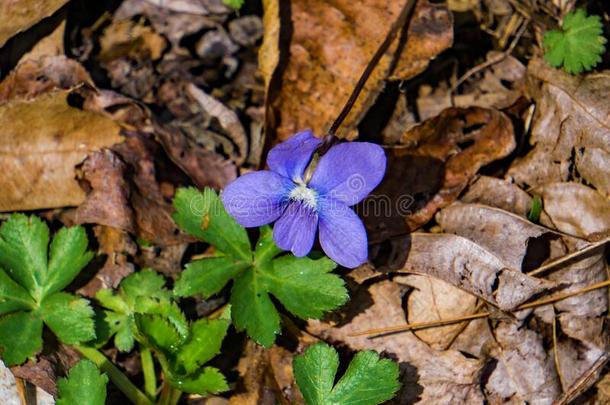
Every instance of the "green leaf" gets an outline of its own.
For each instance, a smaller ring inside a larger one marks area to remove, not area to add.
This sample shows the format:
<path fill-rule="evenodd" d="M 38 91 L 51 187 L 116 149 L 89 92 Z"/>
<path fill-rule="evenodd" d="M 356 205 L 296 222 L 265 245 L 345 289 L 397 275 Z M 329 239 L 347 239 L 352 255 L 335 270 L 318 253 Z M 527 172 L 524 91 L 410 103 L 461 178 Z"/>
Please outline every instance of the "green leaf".
<path fill-rule="evenodd" d="M 174 287 L 174 293 L 178 296 L 190 296 L 200 294 L 206 299 L 217 293 L 231 280 L 251 265 L 248 263 L 234 260 L 228 257 L 218 257 L 216 258 L 208 258 L 194 261 L 188 264 L 185 269 L 181 274 Z"/>
<path fill-rule="evenodd" d="M 70 344 L 76 344 L 95 339 L 95 325 L 93 320 L 94 312 L 87 300 L 75 296 L 67 293 L 56 293 L 47 298 L 42 302 L 40 310 L 41 315 L 44 321 L 55 334 L 63 343 Z"/>
<path fill-rule="evenodd" d="M 542 200 L 540 196 L 539 195 L 535 195 L 532 200 L 532 204 L 530 209 L 527 215 L 528 220 L 532 222 L 537 222 L 539 221 L 542 210 Z"/>
<path fill-rule="evenodd" d="M 0 228 L 0 266 L 17 282 L 25 288 L 36 298 L 41 298 L 42 292 L 42 286 L 47 276 L 47 251 L 49 239 L 49 230 L 46 224 L 40 219 L 34 216 L 29 217 L 22 214 L 12 214 L 9 218 Z"/>
<path fill-rule="evenodd" d="M 42 347 L 42 339 L 41 337 L 43 324 L 41 319 L 31 312 L 16 312 L 0 318 L 0 355 L 7 366 L 11 366 L 23 363 L 29 358 L 34 356 Z"/>
<path fill-rule="evenodd" d="M 186 232 L 210 244 L 223 253 L 237 259 L 250 262 L 252 258 L 249 240 L 245 229 L 241 226 L 226 212 L 222 203 L 216 192 L 208 188 L 201 192 L 194 188 L 183 188 L 178 190 L 174 199 L 174 206 L 176 211 L 173 217 L 176 223 Z"/>
<path fill-rule="evenodd" d="M 0 315 L 19 310 L 29 310 L 34 308 L 36 304 L 27 291 L 9 277 L 4 271 L 0 269 Z"/>
<path fill-rule="evenodd" d="M 226 391 L 229 389 L 226 379 L 218 369 L 211 367 L 205 367 L 201 372 L 193 376 L 186 378 L 169 380 L 174 386 L 182 391 L 189 393 L 198 394 L 204 396 L 211 394 L 215 394 Z"/>
<path fill-rule="evenodd" d="M 308 348 L 303 355 L 295 357 L 293 365 L 296 382 L 305 400 L 308 405 L 325 405 L 329 404 L 346 405 L 374 405 L 382 403 L 394 397 L 399 387 L 398 377 L 399 373 L 398 365 L 390 360 L 382 359 L 374 352 L 370 351 L 357 353 L 343 376 L 333 388 L 333 384 L 338 367 L 338 356 L 336 350 L 322 342 Z"/>
<path fill-rule="evenodd" d="M 267 348 L 272 346 L 275 340 L 275 335 L 280 332 L 280 318 L 276 309 L 259 277 L 257 276 L 255 268 L 250 268 L 243 273 L 240 277 L 235 280 L 232 291 L 231 300 L 233 321 L 237 330 L 246 330 L 247 333 L 253 340 Z"/>
<path fill-rule="evenodd" d="M 121 351 L 131 351 L 138 332 L 134 318 L 136 314 L 157 315 L 169 322 L 179 335 L 181 339 L 185 339 L 188 333 L 188 322 L 180 309 L 172 300 L 172 293 L 164 288 L 165 280 L 163 276 L 150 269 L 144 269 L 125 278 L 120 284 L 118 294 L 114 294 L 111 290 L 106 289 L 98 291 L 96 298 L 103 307 L 108 309 L 102 320 L 107 323 L 107 327 L 110 331 L 111 335 L 115 335 L 114 345 Z"/>
<path fill-rule="evenodd" d="M 60 379 L 57 384 L 58 390 L 58 394 L 57 405 L 104 405 L 106 398 L 106 385 L 108 382 L 108 377 L 100 372 L 94 363 L 88 360 L 81 360 L 73 367 L 70 370 L 67 378 Z"/>
<path fill-rule="evenodd" d="M 268 289 L 290 312 L 303 319 L 314 318 L 320 318 L 325 312 L 337 308 L 345 303 L 349 297 L 343 281 L 339 276 L 329 273 L 337 266 L 334 262 L 325 257 L 315 260 L 307 258 L 297 258 L 291 255 L 286 255 L 273 261 L 269 272 L 264 275 Z"/>
<path fill-rule="evenodd" d="M 603 36 L 603 27 L 600 16 L 594 15 L 588 17 L 584 9 L 579 9 L 566 15 L 562 23 L 562 29 L 545 32 L 543 43 L 545 50 L 545 59 L 554 67 L 563 67 L 566 72 L 576 74 L 591 69 L 602 60 L 600 56 L 604 53 L 606 40 Z"/>
<path fill-rule="evenodd" d="M 93 252 L 87 251 L 88 241 L 84 228 L 80 227 L 73 227 L 69 228 L 63 228 L 59 230 L 51 242 L 47 281 L 44 289 L 46 294 L 50 295 L 65 288 L 89 262 L 94 256 Z"/>
<path fill-rule="evenodd" d="M 242 7 L 245 1 L 246 0 L 223 0 L 223 3 L 229 7 L 234 8 L 232 9 L 238 10 Z"/>
<path fill-rule="evenodd" d="M 176 368 L 182 374 L 192 374 L 200 367 L 211 359 L 220 352 L 222 342 L 229 326 L 229 321 L 220 319 L 214 320 L 201 319 L 191 324 L 191 331 L 189 340 L 179 348 L 176 358 Z"/>
<path fill-rule="evenodd" d="M 179 346 L 183 343 L 183 339 L 173 325 L 166 319 L 160 316 L 154 315 L 142 315 L 136 314 L 136 323 L 140 332 L 153 347 L 167 354 L 173 353 L 177 351 Z"/>

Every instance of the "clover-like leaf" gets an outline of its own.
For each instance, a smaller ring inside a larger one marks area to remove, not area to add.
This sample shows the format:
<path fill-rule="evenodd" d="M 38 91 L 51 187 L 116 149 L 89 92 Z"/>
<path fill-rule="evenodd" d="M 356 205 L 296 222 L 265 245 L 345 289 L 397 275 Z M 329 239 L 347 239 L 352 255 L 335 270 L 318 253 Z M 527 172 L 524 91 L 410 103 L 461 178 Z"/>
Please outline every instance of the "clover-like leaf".
<path fill-rule="evenodd" d="M 9 365 L 19 364 L 36 354 L 42 347 L 41 332 L 45 323 L 63 343 L 75 344 L 95 339 L 93 312 L 87 300 L 61 291 L 72 281 L 93 256 L 87 249 L 88 240 L 83 227 L 61 228 L 53 239 L 49 249 L 49 228 L 39 217 L 14 214 L 0 226 L 0 352 L 4 361 Z"/>
<path fill-rule="evenodd" d="M 606 40 L 603 36 L 603 27 L 600 16 L 594 15 L 588 16 L 582 8 L 567 14 L 563 20 L 561 30 L 552 30 L 545 33 L 543 43 L 545 50 L 545 59 L 554 67 L 563 67 L 567 73 L 577 74 L 592 68 L 601 61 L 601 56 L 604 52 Z"/>
<path fill-rule="evenodd" d="M 338 354 L 333 348 L 323 343 L 319 343 L 308 348 L 303 355 L 294 357 L 293 365 L 296 382 L 305 400 L 308 405 L 325 405 L 329 404 L 344 405 L 376 405 L 393 398 L 400 386 L 398 381 L 399 371 L 398 365 L 391 360 L 381 359 L 375 352 L 369 351 L 356 353 L 345 373 L 335 385 L 334 383 L 339 364 Z"/>
<path fill-rule="evenodd" d="M 70 370 L 67 377 L 59 380 L 57 384 L 58 388 L 58 394 L 57 405 L 104 405 L 106 398 L 106 386 L 108 382 L 108 377 L 100 372 L 95 364 L 88 360 L 81 360 L 74 366 Z"/>
<path fill-rule="evenodd" d="M 231 295 L 232 317 L 235 327 L 239 330 L 245 330 L 250 337 L 263 346 L 269 347 L 274 343 L 276 335 L 281 331 L 280 316 L 271 298 L 271 294 L 280 301 L 288 311 L 304 319 L 321 317 L 326 311 L 330 311 L 345 303 L 348 297 L 343 280 L 331 272 L 337 265 L 325 256 L 316 260 L 308 257 L 298 258 L 292 255 L 278 256 L 283 252 L 274 244 L 271 228 L 267 226 L 260 228 L 260 235 L 255 251 L 242 255 L 230 254 L 225 256 L 200 259 L 189 263 L 175 284 L 174 293 L 178 296 L 190 296 L 200 294 L 206 298 L 221 291 L 229 281 L 233 280 Z M 200 211 L 185 209 L 195 204 L 185 202 L 196 199 L 199 192 L 192 189 L 177 192 L 177 198 L 174 202 L 177 212 L 175 217 L 182 229 L 222 250 L 214 244 L 217 239 L 217 232 L 223 233 L 221 228 L 212 229 L 210 225 L 202 233 L 200 223 L 212 224 L 213 220 L 197 218 L 196 213 Z M 214 214 L 223 219 L 227 216 L 222 204 L 214 208 L 220 210 Z M 216 201 L 217 197 L 213 191 L 209 189 L 203 192 L 207 199 Z M 239 227 L 243 232 L 231 231 L 236 235 L 244 235 L 246 230 L 231 219 L 231 227 Z M 222 239 L 224 245 L 231 245 L 230 240 Z M 221 237 L 229 237 L 226 231 Z"/>
<path fill-rule="evenodd" d="M 96 294 L 96 298 L 102 307 L 106 308 L 102 317 L 110 332 L 105 337 L 114 336 L 115 346 L 122 351 L 128 351 L 132 349 L 138 333 L 138 329 L 135 320 L 136 314 L 145 315 L 157 315 L 165 322 L 170 323 L 178 335 L 184 338 L 188 332 L 188 324 L 184 315 L 172 298 L 171 292 L 164 287 L 166 282 L 163 276 L 150 269 L 144 269 L 123 279 L 116 294 L 112 290 L 102 289 Z"/>

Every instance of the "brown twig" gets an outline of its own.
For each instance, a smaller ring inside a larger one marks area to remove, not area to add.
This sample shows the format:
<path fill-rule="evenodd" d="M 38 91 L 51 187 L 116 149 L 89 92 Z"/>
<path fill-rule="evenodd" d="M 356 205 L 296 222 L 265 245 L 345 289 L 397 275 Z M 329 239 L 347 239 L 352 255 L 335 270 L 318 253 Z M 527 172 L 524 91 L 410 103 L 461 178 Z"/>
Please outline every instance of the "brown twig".
<path fill-rule="evenodd" d="M 483 312 L 464 316 L 436 321 L 416 323 L 383 328 L 373 329 L 355 333 L 350 335 L 351 337 L 360 336 L 365 336 L 385 334 L 442 326 L 458 323 L 465 321 L 487 317 L 491 315 L 491 312 Z M 575 296 L 585 294 L 585 293 L 610 286 L 610 280 L 606 280 L 581 289 L 556 295 L 548 298 L 537 300 L 530 303 L 523 304 L 514 309 L 512 312 L 516 312 L 546 305 Z"/>

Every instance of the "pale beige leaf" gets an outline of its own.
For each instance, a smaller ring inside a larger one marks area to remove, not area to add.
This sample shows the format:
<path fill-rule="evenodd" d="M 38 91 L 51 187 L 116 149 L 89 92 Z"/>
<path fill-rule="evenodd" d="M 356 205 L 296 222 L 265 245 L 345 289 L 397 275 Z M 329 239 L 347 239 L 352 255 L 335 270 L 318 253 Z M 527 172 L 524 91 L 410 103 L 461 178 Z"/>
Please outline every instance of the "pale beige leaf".
<path fill-rule="evenodd" d="M 1 178 L 0 187 L 3 191 L 0 197 L 0 211 L 29 210 L 79 205 L 84 199 L 85 195 L 75 178 L 74 167 L 83 161 L 90 152 L 121 141 L 118 125 L 108 118 L 70 106 L 67 102 L 68 90 L 55 90 L 28 100 L 17 99 L 0 105 L 0 171 L 12 174 Z"/>
<path fill-rule="evenodd" d="M 407 305 L 407 317 L 408 323 L 428 322 L 456 318 L 461 316 L 474 314 L 476 306 L 477 298 L 473 295 L 459 289 L 441 280 L 426 276 L 411 275 L 403 277 L 397 277 L 393 281 L 415 288 L 408 294 Z M 417 330 L 414 334 L 433 348 L 443 350 L 447 349 L 456 337 L 464 328 L 466 324 L 455 324 L 447 326 Z"/>
<path fill-rule="evenodd" d="M 470 185 L 468 189 L 461 198 L 461 201 L 467 203 L 476 203 L 483 204 L 498 208 L 523 216 L 527 215 L 531 207 L 532 197 L 522 189 L 516 185 L 505 180 L 487 176 L 481 176 Z"/>

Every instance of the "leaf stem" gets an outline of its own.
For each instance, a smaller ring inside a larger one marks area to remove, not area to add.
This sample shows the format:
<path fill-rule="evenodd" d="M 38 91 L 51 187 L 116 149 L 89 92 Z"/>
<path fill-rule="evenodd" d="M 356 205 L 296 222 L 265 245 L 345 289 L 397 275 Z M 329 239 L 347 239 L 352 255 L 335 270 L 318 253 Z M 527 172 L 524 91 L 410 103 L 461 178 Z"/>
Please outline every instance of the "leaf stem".
<path fill-rule="evenodd" d="M 137 405 L 153 405 L 153 402 L 128 379 L 126 375 L 122 372 L 98 350 L 90 347 L 75 345 L 74 348 L 80 352 L 84 356 L 95 363 L 101 370 L 105 372 L 116 387 L 133 403 Z"/>
<path fill-rule="evenodd" d="M 146 394 L 153 402 L 156 397 L 157 384 L 156 377 L 155 367 L 153 358 L 151 350 L 145 347 L 141 347 L 140 350 L 142 368 L 144 379 L 144 390 Z"/>

